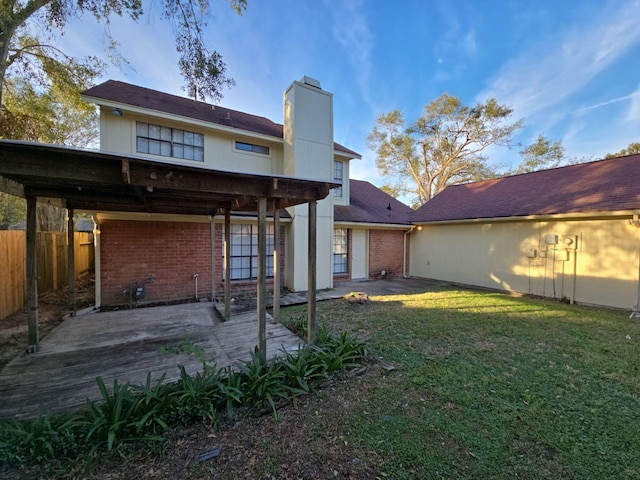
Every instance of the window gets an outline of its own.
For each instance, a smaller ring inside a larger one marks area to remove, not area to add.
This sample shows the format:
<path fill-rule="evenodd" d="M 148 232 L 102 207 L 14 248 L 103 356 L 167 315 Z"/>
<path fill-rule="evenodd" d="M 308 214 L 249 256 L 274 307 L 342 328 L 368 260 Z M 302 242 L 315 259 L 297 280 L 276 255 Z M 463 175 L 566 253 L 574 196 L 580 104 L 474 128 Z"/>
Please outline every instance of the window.
<path fill-rule="evenodd" d="M 232 224 L 230 235 L 230 276 L 231 280 L 249 280 L 257 278 L 258 258 L 258 226 L 251 224 Z M 266 273 L 267 277 L 273 277 L 273 257 L 272 253 L 274 248 L 274 232 L 273 225 L 267 225 L 267 244 Z"/>
<path fill-rule="evenodd" d="M 343 162 L 339 161 L 334 161 L 333 174 L 333 181 L 337 183 L 343 183 L 344 175 L 344 166 Z M 342 186 L 333 189 L 333 197 L 343 197 L 343 190 Z"/>
<path fill-rule="evenodd" d="M 140 122 L 136 122 L 136 152 L 197 161 L 204 162 L 204 135 L 194 132 Z"/>
<path fill-rule="evenodd" d="M 348 273 L 348 240 L 347 229 L 341 228 L 334 229 L 333 244 L 333 273 L 335 274 Z"/>
<path fill-rule="evenodd" d="M 270 151 L 269 147 L 242 142 L 236 141 L 235 144 L 235 148 L 238 150 L 268 155 Z"/>

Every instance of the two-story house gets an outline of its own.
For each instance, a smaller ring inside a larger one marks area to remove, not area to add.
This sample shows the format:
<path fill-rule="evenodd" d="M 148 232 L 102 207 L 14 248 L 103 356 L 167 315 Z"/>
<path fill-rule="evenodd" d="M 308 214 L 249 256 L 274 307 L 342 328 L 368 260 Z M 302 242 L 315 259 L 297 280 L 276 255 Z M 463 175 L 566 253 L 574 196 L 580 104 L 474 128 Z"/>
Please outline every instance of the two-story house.
<path fill-rule="evenodd" d="M 333 95 L 322 89 L 317 80 L 304 76 L 284 91 L 284 123 L 279 125 L 266 118 L 117 81 L 107 81 L 84 92 L 83 98 L 100 106 L 100 150 L 167 163 L 242 173 L 244 172 L 329 181 L 340 185 L 317 204 L 317 289 L 332 288 L 334 282 L 371 277 L 403 275 L 409 256 L 407 237 L 412 210 L 369 183 L 350 179 L 350 161 L 359 159 L 361 155 L 333 141 Z M 205 296 L 220 291 L 225 281 L 223 263 L 229 261 L 229 280 L 233 292 L 254 290 L 257 267 L 257 215 L 231 211 L 228 233 L 223 215 L 203 216 L 95 211 L 97 226 L 96 290 L 98 303 L 103 305 L 126 303 L 128 286 L 152 277 L 154 281 L 146 286 L 145 300 L 153 301 Z M 272 220 L 267 229 L 267 251 L 276 252 L 267 259 L 267 276 L 278 275 L 282 286 L 295 291 L 307 289 L 308 209 L 304 205 L 278 210 L 280 233 L 276 236 Z M 224 238 L 229 238 L 229 259 L 225 258 Z M 279 237 L 279 245 L 274 249 L 274 239 Z"/>

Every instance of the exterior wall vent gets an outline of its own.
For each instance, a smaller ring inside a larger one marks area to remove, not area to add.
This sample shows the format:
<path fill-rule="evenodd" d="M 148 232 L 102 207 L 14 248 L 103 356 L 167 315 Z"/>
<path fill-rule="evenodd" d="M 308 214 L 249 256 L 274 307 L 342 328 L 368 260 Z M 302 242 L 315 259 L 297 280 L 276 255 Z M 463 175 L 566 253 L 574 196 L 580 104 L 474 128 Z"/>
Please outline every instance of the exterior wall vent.
<path fill-rule="evenodd" d="M 304 77 L 300 80 L 305 84 L 311 86 L 315 88 L 321 89 L 320 81 L 311 77 L 307 76 L 302 76 Z"/>

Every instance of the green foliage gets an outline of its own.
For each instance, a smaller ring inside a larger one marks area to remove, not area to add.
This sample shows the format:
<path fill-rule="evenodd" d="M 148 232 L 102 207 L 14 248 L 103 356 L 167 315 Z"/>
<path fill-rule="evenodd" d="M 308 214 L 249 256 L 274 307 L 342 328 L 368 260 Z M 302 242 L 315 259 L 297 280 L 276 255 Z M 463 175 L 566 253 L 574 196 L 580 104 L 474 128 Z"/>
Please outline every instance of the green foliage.
<path fill-rule="evenodd" d="M 169 394 L 173 405 L 173 417 L 183 424 L 187 424 L 197 421 L 207 420 L 216 423 L 216 411 L 225 408 L 230 419 L 232 418 L 235 407 L 239 404 L 242 394 L 239 388 L 233 386 L 233 383 L 229 384 L 229 380 L 235 381 L 224 377 L 228 370 L 211 367 L 192 376 L 187 373 L 183 366 L 180 366 L 180 378 Z"/>
<path fill-rule="evenodd" d="M 137 440 L 162 440 L 162 437 L 150 435 L 144 431 L 144 427 L 150 424 L 163 426 L 161 416 L 162 402 L 144 401 L 145 396 L 136 395 L 136 389 L 127 383 L 121 385 L 115 379 L 111 392 L 107 389 L 102 378 L 98 376 L 97 381 L 103 400 L 99 403 L 87 399 L 87 417 L 88 431 L 86 440 L 94 445 L 94 449 L 105 447 L 108 451 L 119 447 L 125 443 Z"/>
<path fill-rule="evenodd" d="M 65 105 L 68 99 L 48 95 L 52 93 L 72 93 L 75 101 L 80 91 L 86 87 L 86 80 L 96 78 L 104 69 L 104 64 L 97 57 L 74 58 L 67 55 L 55 46 L 55 34 L 63 34 L 68 20 L 89 14 L 105 25 L 105 34 L 109 58 L 119 63 L 118 43 L 111 35 L 109 27 L 112 18 L 126 16 L 137 22 L 145 13 L 141 0 L 101 0 L 76 2 L 72 0 L 41 0 L 33 2 L 1 2 L 0 7 L 0 84 L 3 88 L 0 105 L 8 105 L 3 95 L 9 80 L 22 84 L 23 96 L 15 96 L 27 101 L 28 93 L 36 93 L 39 102 L 26 101 L 35 108 L 48 104 L 49 113 L 60 113 L 51 104 L 61 100 L 58 105 Z M 179 66 L 189 92 L 214 99 L 221 98 L 221 88 L 232 84 L 233 80 L 227 78 L 221 56 L 215 51 L 210 51 L 203 38 L 210 0 L 164 0 L 157 4 L 151 4 L 150 8 L 159 12 L 162 20 L 172 23 L 176 38 L 176 48 L 180 56 Z M 33 137 L 37 132 L 46 134 L 52 119 L 40 128 L 31 114 L 7 109 L 5 119 L 16 121 L 14 136 L 20 131 Z M 246 8 L 246 0 L 229 0 L 230 7 L 240 15 Z M 9 131 L 12 127 L 5 121 L 2 129 Z M 40 32 L 38 37 L 32 32 Z M 45 121 L 46 116 L 38 116 Z"/>
<path fill-rule="evenodd" d="M 26 201 L 19 197 L 5 193 L 0 192 L 0 230 L 6 230 L 13 224 L 26 220 Z"/>
<path fill-rule="evenodd" d="M 611 158 L 636 154 L 640 153 L 640 142 L 631 142 L 627 148 L 622 148 L 619 152 L 615 153 L 608 153 L 605 157 L 606 159 Z"/>
<path fill-rule="evenodd" d="M 379 173 L 388 180 L 387 190 L 415 195 L 416 206 L 423 204 L 450 184 L 481 180 L 493 177 L 498 173 L 481 153 L 490 146 L 509 146 L 514 132 L 523 126 L 522 120 L 511 123 L 506 123 L 513 112 L 510 108 L 500 104 L 493 98 L 472 107 L 464 106 L 460 99 L 445 93 L 425 106 L 423 113 L 415 122 L 407 125 L 403 113 L 397 110 L 378 116 L 376 125 L 368 137 L 368 146 L 376 152 L 376 163 Z"/>
<path fill-rule="evenodd" d="M 0 463 L 12 464 L 31 463 L 45 463 L 53 459 L 61 460 L 74 458 L 78 451 L 82 447 L 81 438 L 85 424 L 84 418 L 76 414 L 59 416 L 41 415 L 37 419 L 25 421 L 13 420 L 6 423 L 0 429 Z"/>
<path fill-rule="evenodd" d="M 97 112 L 94 106 L 82 101 L 79 93 L 90 86 L 103 69 L 103 64 L 95 58 L 75 59 L 66 56 L 40 39 L 31 35 L 21 35 L 16 39 L 15 54 L 6 61 L 11 68 L 5 75 L 2 87 L 2 107 L 0 111 L 0 137 L 83 147 L 94 144 L 98 138 Z"/>
<path fill-rule="evenodd" d="M 277 405 L 280 401 L 311 392 L 315 383 L 340 370 L 355 367 L 366 353 L 363 343 L 351 334 L 344 334 L 334 338 L 325 326 L 319 330 L 320 346 L 304 346 L 296 354 L 286 352 L 270 361 L 264 363 L 254 351 L 249 361 L 237 367 L 218 368 L 213 364 L 203 361 L 203 370 L 191 376 L 180 366 L 180 378 L 174 383 L 166 384 L 164 375 L 153 383 L 149 374 L 144 385 L 121 384 L 115 379 L 111 389 L 107 388 L 102 378 L 96 380 L 102 397 L 99 402 L 87 400 L 85 411 L 67 415 L 44 415 L 33 421 L 14 421 L 0 424 L 0 460 L 8 464 L 45 464 L 54 460 L 69 460 L 103 451 L 122 451 L 125 446 L 133 442 L 158 442 L 163 440 L 162 434 L 167 430 L 183 425 L 204 421 L 216 426 L 221 412 L 231 420 L 240 407 L 250 411 L 260 411 L 266 404 L 277 417 Z M 191 342 L 180 343 L 178 352 L 197 350 Z M 174 352 L 173 348 L 167 347 L 167 352 Z"/>
<path fill-rule="evenodd" d="M 364 342 L 360 340 L 353 334 L 342 332 L 338 337 L 330 336 L 316 347 L 317 355 L 323 364 L 326 371 L 330 374 L 343 370 L 354 368 L 359 366 L 361 359 L 367 355 L 366 347 Z"/>
<path fill-rule="evenodd" d="M 267 403 L 271 408 L 274 414 L 276 414 L 276 402 L 281 399 L 289 397 L 291 391 L 285 381 L 287 377 L 284 370 L 278 362 L 273 360 L 264 362 L 260 358 L 256 350 L 251 355 L 251 359 L 240 367 L 241 380 L 240 387 L 243 394 L 243 400 L 246 405 L 252 405 L 256 407 L 260 407 Z"/>
<path fill-rule="evenodd" d="M 560 141 L 552 142 L 542 134 L 537 137 L 535 142 L 520 151 L 522 160 L 517 170 L 512 173 L 519 174 L 558 167 L 565 159 L 565 151 L 564 147 Z"/>

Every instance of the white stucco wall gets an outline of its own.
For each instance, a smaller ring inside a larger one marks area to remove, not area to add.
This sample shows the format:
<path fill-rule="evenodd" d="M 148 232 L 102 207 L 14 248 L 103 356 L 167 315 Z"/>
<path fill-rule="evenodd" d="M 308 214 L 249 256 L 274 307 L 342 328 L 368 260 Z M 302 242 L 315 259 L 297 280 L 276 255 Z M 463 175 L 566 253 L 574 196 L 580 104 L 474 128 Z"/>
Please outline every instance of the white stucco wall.
<path fill-rule="evenodd" d="M 141 115 L 127 111 L 121 118 L 111 114 L 111 108 L 101 108 L 101 150 L 135 155 L 148 158 L 154 161 L 229 171 L 268 174 L 283 174 L 283 146 L 281 142 L 265 138 L 253 138 L 239 132 L 235 134 L 212 129 L 196 123 L 179 122 L 172 118 L 160 116 L 154 117 Z M 164 156 L 141 154 L 136 152 L 136 125 L 137 121 L 195 132 L 204 134 L 204 162 L 178 159 Z M 259 154 L 235 149 L 235 141 L 262 145 L 270 148 L 269 155 Z"/>
<path fill-rule="evenodd" d="M 640 229 L 630 227 L 626 217 L 599 220 L 504 222 L 422 226 L 422 230 L 411 233 L 411 275 L 495 289 L 559 298 L 572 298 L 575 266 L 575 302 L 631 309 L 637 305 Z M 577 252 L 567 251 L 564 243 L 546 246 L 544 239 L 546 234 L 577 236 Z M 530 249 L 536 249 L 538 255 L 534 258 L 527 257 Z"/>

